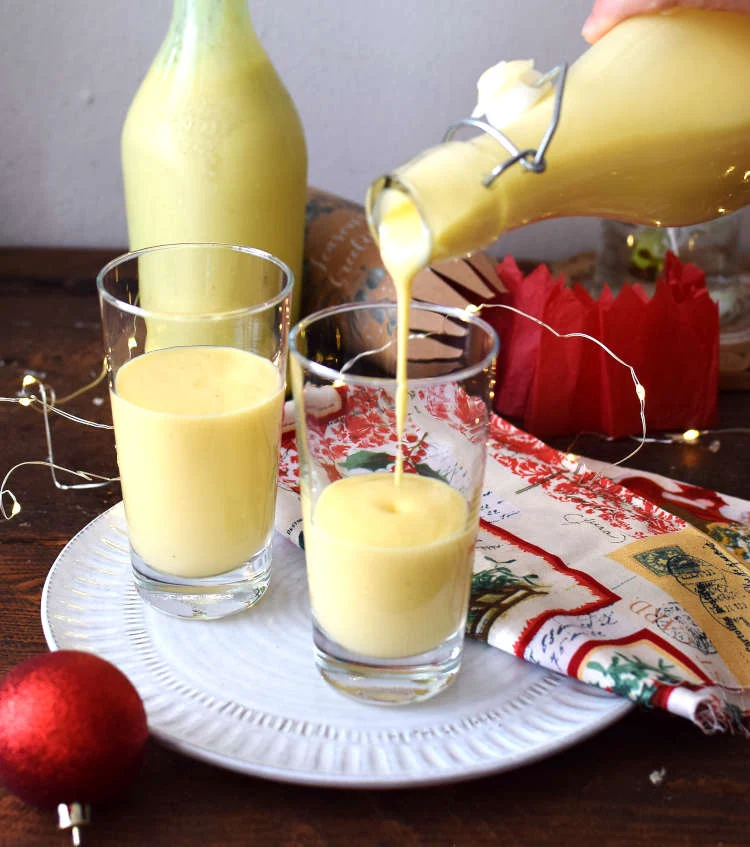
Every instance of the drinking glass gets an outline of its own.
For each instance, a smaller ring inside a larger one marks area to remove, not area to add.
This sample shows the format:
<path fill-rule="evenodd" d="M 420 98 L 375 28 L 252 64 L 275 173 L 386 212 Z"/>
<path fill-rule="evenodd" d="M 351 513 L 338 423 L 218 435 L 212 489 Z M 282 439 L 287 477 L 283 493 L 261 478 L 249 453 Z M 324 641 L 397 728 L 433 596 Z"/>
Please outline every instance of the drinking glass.
<path fill-rule="evenodd" d="M 250 607 L 263 595 L 269 583 L 279 447 L 282 418 L 292 276 L 287 266 L 272 255 L 252 248 L 218 244 L 178 244 L 148 248 L 121 256 L 106 265 L 97 276 L 117 453 L 135 584 L 141 597 L 158 610 L 181 618 L 218 618 Z"/>
<path fill-rule="evenodd" d="M 331 685 L 360 701 L 399 705 L 429 698 L 451 683 L 460 669 L 484 469 L 498 339 L 493 329 L 477 316 L 457 309 L 412 304 L 409 315 L 408 373 L 405 422 L 401 441 L 397 434 L 396 304 L 379 302 L 337 306 L 306 317 L 294 328 L 290 337 L 290 371 L 296 408 L 304 539 L 313 623 L 314 656 L 320 673 Z"/>
<path fill-rule="evenodd" d="M 649 294 L 653 293 L 657 279 L 662 275 L 667 251 L 672 251 L 682 262 L 696 264 L 704 272 L 708 293 L 718 305 L 719 319 L 723 327 L 738 317 L 745 307 L 741 295 L 739 242 L 741 215 L 736 213 L 695 225 L 680 227 L 654 227 L 603 219 L 591 291 L 597 296 L 607 284 L 615 293 L 626 283 L 639 283 Z"/>

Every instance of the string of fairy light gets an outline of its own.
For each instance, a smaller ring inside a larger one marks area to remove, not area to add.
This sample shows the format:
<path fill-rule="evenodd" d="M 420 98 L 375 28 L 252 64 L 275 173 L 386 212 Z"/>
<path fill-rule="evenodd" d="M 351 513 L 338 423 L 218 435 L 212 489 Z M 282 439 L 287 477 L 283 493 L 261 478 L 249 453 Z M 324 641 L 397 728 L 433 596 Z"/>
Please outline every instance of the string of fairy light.
<path fill-rule="evenodd" d="M 38 410 L 42 412 L 47 455 L 46 459 L 36 460 L 27 460 L 17 463 L 7 471 L 0 485 L 0 515 L 6 520 L 11 520 L 21 512 L 23 506 L 8 485 L 10 478 L 18 469 L 34 466 L 41 466 L 49 469 L 54 486 L 60 490 L 77 490 L 103 487 L 119 480 L 118 476 L 112 477 L 86 471 L 67 467 L 56 462 L 49 416 L 54 414 L 74 423 L 96 429 L 113 430 L 113 426 L 83 418 L 60 408 L 61 405 L 74 399 L 100 384 L 106 375 L 106 367 L 103 367 L 98 376 L 90 382 L 62 398 L 57 399 L 54 390 L 41 381 L 35 374 L 27 373 L 23 376 L 19 395 L 15 397 L 0 397 L 0 402 L 15 404 L 22 407 Z M 79 479 L 84 482 L 72 483 L 65 483 L 58 478 L 57 471 Z"/>
<path fill-rule="evenodd" d="M 99 488 L 117 482 L 120 477 L 103 475 L 62 465 L 55 460 L 55 456 L 50 419 L 53 414 L 79 425 L 105 430 L 113 430 L 111 425 L 90 420 L 71 413 L 59 407 L 100 385 L 106 375 L 106 363 L 95 379 L 62 398 L 57 399 L 54 389 L 42 382 L 37 375 L 29 372 L 23 375 L 19 394 L 14 397 L 0 397 L 0 403 L 9 403 L 42 412 L 47 455 L 45 459 L 31 459 L 17 463 L 8 470 L 0 483 L 0 514 L 6 521 L 15 518 L 22 510 L 22 504 L 8 485 L 11 476 L 24 467 L 41 466 L 49 468 L 54 486 L 61 491 Z M 705 429 L 689 428 L 680 433 L 666 433 L 656 436 L 648 436 L 646 413 L 646 390 L 632 366 L 621 358 L 599 339 L 584 332 L 561 333 L 542 320 L 508 304 L 470 304 L 465 307 L 466 314 L 478 314 L 487 309 L 505 309 L 536 324 L 560 339 L 582 339 L 595 344 L 616 362 L 629 371 L 638 404 L 641 432 L 629 437 L 637 442 L 633 449 L 612 464 L 621 465 L 630 460 L 648 443 L 695 445 L 700 444 L 706 435 L 712 438 L 706 448 L 715 453 L 721 444 L 715 436 L 721 434 L 750 434 L 750 428 L 737 427 L 718 429 Z M 563 455 L 564 464 L 571 469 L 577 470 L 582 467 L 581 457 L 572 451 Z M 358 354 L 349 364 L 349 368 L 362 357 L 380 352 L 395 342 L 391 341 L 375 350 L 369 350 Z M 82 481 L 65 483 L 57 477 L 58 471 Z M 616 440 L 601 433 L 579 433 L 579 435 L 591 435 L 611 441 Z"/>
<path fill-rule="evenodd" d="M 647 438 L 647 426 L 645 410 L 646 389 L 641 383 L 633 367 L 622 359 L 600 340 L 584 332 L 577 332 L 561 333 L 539 318 L 528 314 L 517 308 L 506 304 L 468 304 L 465 311 L 470 314 L 477 314 L 486 309 L 503 309 L 514 313 L 536 324 L 560 339 L 570 339 L 577 338 L 587 340 L 595 344 L 607 353 L 616 362 L 626 368 L 629 372 L 634 385 L 635 394 L 639 404 L 639 415 L 641 427 L 641 432 L 636 448 L 613 464 L 619 465 L 629 460 L 639 452 Z"/>

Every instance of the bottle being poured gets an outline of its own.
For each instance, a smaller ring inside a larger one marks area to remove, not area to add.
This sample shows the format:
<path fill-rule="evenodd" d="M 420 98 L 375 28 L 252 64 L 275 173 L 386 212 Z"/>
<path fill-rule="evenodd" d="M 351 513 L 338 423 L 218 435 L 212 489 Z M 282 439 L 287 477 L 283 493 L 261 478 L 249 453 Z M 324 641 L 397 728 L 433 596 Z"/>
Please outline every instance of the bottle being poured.
<path fill-rule="evenodd" d="M 721 217 L 750 203 L 750 88 L 739 83 L 750 73 L 750 16 L 731 12 L 673 8 L 664 12 L 633 17 L 618 24 L 585 52 L 568 70 L 558 120 L 540 171 L 528 167 L 553 123 L 558 85 L 527 62 L 502 62 L 485 73 L 479 83 L 479 101 L 473 119 L 483 118 L 488 129 L 466 140 L 452 138 L 424 152 L 405 165 L 375 181 L 367 194 L 367 212 L 373 232 L 386 256 L 390 249 L 383 242 L 383 221 L 390 220 L 387 231 L 392 232 L 396 219 L 419 218 L 426 246 L 418 247 L 433 261 L 455 257 L 489 245 L 502 233 L 541 219 L 582 215 L 604 217 L 657 226 L 681 226 Z M 488 183 L 488 176 L 511 156 L 498 140 L 498 130 L 525 154 Z"/>
<path fill-rule="evenodd" d="M 394 281 L 399 307 L 397 424 L 400 441 L 407 402 L 406 355 L 409 304 L 414 276 L 429 263 L 470 253 L 493 242 L 501 233 L 546 218 L 582 215 L 605 217 L 658 226 L 681 226 L 721 217 L 750 203 L 750 87 L 740 84 L 750 73 L 750 16 L 732 12 L 674 9 L 635 17 L 619 23 L 580 57 L 567 72 L 563 65 L 552 74 L 541 74 L 531 61 L 502 62 L 486 71 L 478 82 L 478 103 L 471 118 L 460 123 L 484 130 L 468 140 L 449 139 L 372 183 L 366 201 L 368 219 L 386 268 Z"/>

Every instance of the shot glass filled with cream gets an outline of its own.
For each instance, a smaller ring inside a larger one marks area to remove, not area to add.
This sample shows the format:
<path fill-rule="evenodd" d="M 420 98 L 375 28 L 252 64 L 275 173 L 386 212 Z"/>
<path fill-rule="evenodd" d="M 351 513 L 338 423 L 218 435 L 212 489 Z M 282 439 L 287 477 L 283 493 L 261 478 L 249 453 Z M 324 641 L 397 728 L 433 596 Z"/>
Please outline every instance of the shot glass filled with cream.
<path fill-rule="evenodd" d="M 287 345 L 292 276 L 288 268 L 272 255 L 250 248 L 213 244 L 183 244 L 149 248 L 119 257 L 102 269 L 98 281 L 118 461 L 136 587 L 142 598 L 161 611 L 181 618 L 218 618 L 250 607 L 265 593 L 269 580 Z M 210 311 L 204 298 L 199 310 L 179 297 L 182 274 L 188 274 L 193 287 L 198 278 L 208 298 L 213 287 L 231 285 L 237 296 L 232 310 Z M 170 312 L 144 309 L 143 284 L 156 281 L 175 292 Z"/>
<path fill-rule="evenodd" d="M 290 370 L 296 405 L 306 560 L 313 619 L 314 654 L 319 671 L 330 684 L 354 698 L 370 703 L 401 704 L 430 698 L 452 682 L 460 668 L 483 475 L 497 339 L 493 329 L 477 317 L 455 309 L 415 305 L 400 314 L 396 304 L 383 302 L 335 307 L 304 318 L 292 332 Z"/>

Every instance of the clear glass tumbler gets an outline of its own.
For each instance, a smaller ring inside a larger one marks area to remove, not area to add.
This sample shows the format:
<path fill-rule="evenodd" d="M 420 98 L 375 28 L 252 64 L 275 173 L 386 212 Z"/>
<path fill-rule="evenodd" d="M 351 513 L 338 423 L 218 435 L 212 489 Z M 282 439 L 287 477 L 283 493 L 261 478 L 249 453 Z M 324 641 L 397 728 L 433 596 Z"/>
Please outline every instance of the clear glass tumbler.
<path fill-rule="evenodd" d="M 654 227 L 603 219 L 592 284 L 592 294 L 598 296 L 606 284 L 616 293 L 626 283 L 639 283 L 650 295 L 654 292 L 657 279 L 662 275 L 667 251 L 671 251 L 683 261 L 697 265 L 704 271 L 708 293 L 717 302 L 720 322 L 724 326 L 735 319 L 745 308 L 741 295 L 739 240 L 741 219 L 740 214 L 732 214 L 699 224 L 681 227 Z"/>
<path fill-rule="evenodd" d="M 180 244 L 149 248 L 121 256 L 104 267 L 97 277 L 117 453 L 136 589 L 144 600 L 161 611 L 182 618 L 218 618 L 250 607 L 263 595 L 269 583 L 279 447 L 283 407 L 292 275 L 286 265 L 268 253 L 250 248 L 216 244 Z M 212 308 L 221 289 L 223 309 Z"/>
<path fill-rule="evenodd" d="M 341 305 L 306 317 L 292 330 L 290 371 L 296 406 L 305 550 L 312 611 L 315 660 L 323 677 L 341 692 L 370 703 L 401 704 L 426 699 L 451 684 L 460 667 L 484 469 L 498 339 L 493 329 L 479 318 L 462 310 L 415 304 L 411 306 L 406 419 L 401 441 L 396 429 L 396 304 L 379 303 Z"/>

